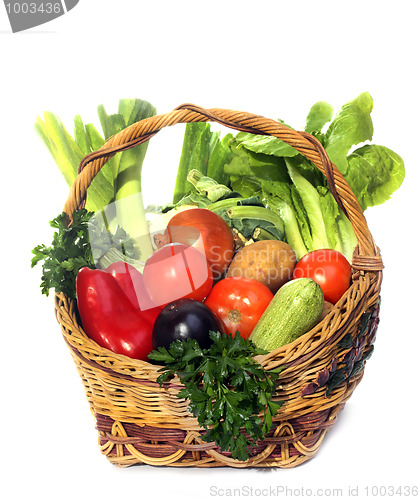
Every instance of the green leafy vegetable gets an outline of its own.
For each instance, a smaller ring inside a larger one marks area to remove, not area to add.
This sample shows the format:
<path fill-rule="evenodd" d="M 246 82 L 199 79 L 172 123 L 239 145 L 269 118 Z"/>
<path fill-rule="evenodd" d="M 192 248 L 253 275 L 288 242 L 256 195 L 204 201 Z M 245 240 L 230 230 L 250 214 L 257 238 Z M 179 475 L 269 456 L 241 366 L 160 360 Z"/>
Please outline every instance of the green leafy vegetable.
<path fill-rule="evenodd" d="M 335 201 L 331 192 L 325 187 L 319 185 L 317 189 L 319 196 L 319 200 L 324 226 L 328 241 L 328 248 L 331 248 L 343 253 L 345 252 L 341 239 L 340 230 L 338 224 L 338 218 L 342 212 L 338 205 Z"/>
<path fill-rule="evenodd" d="M 266 180 L 284 180 L 284 160 L 277 156 L 254 152 L 247 149 L 238 143 L 235 138 L 230 144 L 232 155 L 231 161 L 225 165 L 225 172 L 230 176 L 244 178 L 248 178 L 253 181 Z"/>
<path fill-rule="evenodd" d="M 325 125 L 330 122 L 333 116 L 334 109 L 331 105 L 325 102 L 321 101 L 314 104 L 311 108 L 307 116 L 306 121 L 305 132 L 315 135 L 319 134 L 322 130 Z"/>
<path fill-rule="evenodd" d="M 304 177 L 290 160 L 287 160 L 286 163 L 289 175 L 300 196 L 308 218 L 311 229 L 311 233 L 313 245 L 314 248 L 328 248 L 328 240 L 322 215 L 320 199 L 317 189 Z"/>
<path fill-rule="evenodd" d="M 330 159 L 340 170 L 345 176 L 347 169 L 347 161 L 346 157 L 353 145 L 357 145 L 371 139 L 373 135 L 373 126 L 370 114 L 373 108 L 373 100 L 369 94 L 366 92 L 361 94 L 355 99 L 344 105 L 339 112 L 335 119 L 331 122 L 325 135 L 325 142 L 324 146 Z"/>
<path fill-rule="evenodd" d="M 213 179 L 220 184 L 229 185 L 229 177 L 225 170 L 225 165 L 231 161 L 233 155 L 231 151 L 230 144 L 233 138 L 233 134 L 227 133 L 221 140 L 217 140 L 213 148 L 210 153 L 207 169 L 207 176 Z"/>
<path fill-rule="evenodd" d="M 381 204 L 390 198 L 391 194 L 399 188 L 403 181 L 405 176 L 404 163 L 400 156 L 391 150 L 383 146 L 373 145 L 366 145 L 358 149 L 348 156 L 348 165 L 346 175 L 346 179 L 360 203 L 363 210 L 369 207 Z"/>
<path fill-rule="evenodd" d="M 333 248 L 343 253 L 351 261 L 357 241 L 352 227 L 334 199 L 324 176 L 312 163 L 277 139 L 258 135 L 240 133 L 231 142 L 232 159 L 224 168 L 230 179 L 229 187 L 246 197 L 258 195 L 270 210 L 274 211 L 283 219 L 285 231 L 285 241 L 291 245 L 299 259 L 309 251 L 321 248 Z M 403 160 L 390 149 L 372 144 L 366 144 L 351 152 L 352 147 L 373 139 L 373 128 L 371 114 L 374 102 L 366 91 L 342 107 L 333 120 L 333 108 L 328 103 L 321 101 L 312 106 L 307 116 L 305 131 L 314 134 L 324 146 L 331 159 L 341 171 L 349 183 L 363 210 L 386 201 L 401 184 L 405 175 Z"/>
<path fill-rule="evenodd" d="M 307 235 L 306 244 L 300 229 L 296 210 L 292 200 L 291 187 L 287 185 L 273 182 L 262 182 L 263 192 L 263 198 L 266 202 L 268 207 L 280 216 L 284 222 L 286 241 L 295 251 L 297 259 L 299 259 L 308 252 L 308 248 L 312 248 L 312 241 L 308 242 L 311 237 L 309 232 Z"/>
<path fill-rule="evenodd" d="M 55 229 L 51 246 L 41 245 L 36 246 L 32 251 L 34 255 L 31 262 L 31 268 L 43 261 L 43 272 L 41 282 L 42 293 L 48 296 L 50 289 L 54 289 L 58 293 L 62 292 L 69 298 L 76 299 L 76 288 L 75 284 L 78 271 L 83 267 L 96 268 L 96 261 L 112 248 L 118 249 L 119 253 L 117 260 L 124 260 L 126 255 L 131 259 L 137 258 L 136 248 L 123 230 L 118 226 L 112 235 L 93 212 L 89 212 L 85 209 L 74 211 L 72 224 L 68 227 L 68 217 L 64 212 L 50 222 L 50 226 Z M 92 251 L 91 240 L 95 241 L 95 257 Z"/>
<path fill-rule="evenodd" d="M 232 192 L 228 187 L 215 181 L 215 180 L 209 177 L 204 175 L 196 169 L 191 169 L 187 177 L 188 181 L 193 185 L 198 192 L 200 194 L 207 197 L 211 202 L 215 202 Z"/>
<path fill-rule="evenodd" d="M 261 439 L 270 431 L 273 419 L 283 402 L 276 402 L 272 400 L 280 370 L 267 371 L 252 358 L 266 352 L 256 348 L 251 341 L 242 339 L 238 331 L 234 336 L 210 332 L 213 343 L 209 349 L 201 349 L 196 340 L 174 341 L 168 349 L 158 348 L 149 355 L 149 359 L 166 364 L 157 380 L 161 385 L 176 373 L 179 377 L 181 382 L 186 387 L 179 392 L 178 397 L 188 399 L 190 412 L 197 418 L 199 425 L 205 429 L 203 440 L 207 442 L 215 442 L 223 451 L 230 450 L 233 458 L 243 461 L 247 460 L 249 456 L 248 446 Z"/>
<path fill-rule="evenodd" d="M 43 272 L 41 285 L 42 293 L 48 296 L 50 288 L 55 288 L 56 292 L 62 292 L 70 298 L 76 299 L 75 282 L 78 271 L 83 267 L 87 267 L 94 268 L 94 264 L 89 239 L 89 235 L 88 222 L 93 214 L 84 209 L 79 211 L 75 211 L 73 215 L 73 222 L 71 226 L 67 228 L 68 218 L 64 212 L 50 222 L 50 226 L 57 230 L 54 234 L 51 246 L 39 245 L 32 250 L 33 256 L 31 263 L 31 268 L 43 260 Z"/>
<path fill-rule="evenodd" d="M 273 136 L 257 135 L 243 132 L 239 132 L 235 138 L 237 142 L 248 150 L 260 154 L 272 155 L 279 157 L 292 157 L 297 155 L 299 152 L 283 141 Z"/>

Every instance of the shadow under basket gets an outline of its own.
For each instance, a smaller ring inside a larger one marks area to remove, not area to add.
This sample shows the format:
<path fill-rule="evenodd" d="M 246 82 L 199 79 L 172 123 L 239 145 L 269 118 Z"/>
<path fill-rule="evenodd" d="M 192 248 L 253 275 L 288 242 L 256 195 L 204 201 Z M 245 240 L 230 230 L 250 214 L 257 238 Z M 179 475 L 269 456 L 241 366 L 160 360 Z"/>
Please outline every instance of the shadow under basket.
<path fill-rule="evenodd" d="M 315 164 L 324 173 L 335 199 L 351 222 L 358 241 L 352 260 L 352 285 L 323 320 L 310 331 L 293 342 L 256 359 L 267 369 L 282 367 L 274 399 L 284 401 L 274 420 L 271 431 L 251 448 L 251 456 L 246 462 L 233 459 L 228 452 L 221 452 L 216 444 L 202 441 L 203 430 L 188 409 L 188 401 L 176 397 L 182 385 L 176 377 L 161 387 L 156 382 L 160 366 L 118 355 L 99 346 L 85 334 L 78 319 L 75 303 L 62 294 L 55 294 L 55 312 L 63 334 L 83 383 L 86 395 L 98 430 L 100 451 L 114 464 L 123 467 L 138 464 L 187 467 L 294 467 L 313 457 L 319 449 L 327 432 L 334 424 L 339 413 L 362 378 L 366 361 L 372 353 L 379 319 L 379 298 L 383 266 L 379 251 L 371 235 L 359 203 L 339 170 L 332 164 L 320 143 L 309 134 L 292 130 L 277 121 L 244 112 L 220 109 L 204 109 L 194 105 L 186 104 L 169 113 L 148 118 L 132 125 L 109 139 L 101 149 L 85 157 L 80 164 L 79 173 L 63 209 L 71 217 L 74 210 L 84 206 L 88 187 L 102 166 L 115 154 L 146 141 L 163 128 L 179 123 L 214 121 L 236 130 L 276 137 L 291 145 Z"/>

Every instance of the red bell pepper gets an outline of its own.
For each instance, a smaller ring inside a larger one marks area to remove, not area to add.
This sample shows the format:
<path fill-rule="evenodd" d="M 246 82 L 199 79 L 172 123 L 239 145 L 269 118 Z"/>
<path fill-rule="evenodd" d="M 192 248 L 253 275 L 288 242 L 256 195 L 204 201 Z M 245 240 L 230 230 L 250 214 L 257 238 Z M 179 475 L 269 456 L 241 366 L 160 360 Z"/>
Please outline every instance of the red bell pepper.
<path fill-rule="evenodd" d="M 116 262 L 104 270 L 82 268 L 77 275 L 76 284 L 77 304 L 83 328 L 86 334 L 101 346 L 118 354 L 122 354 L 132 358 L 148 361 L 147 355 L 152 351 L 152 332 L 154 322 L 161 309 L 153 305 L 146 292 L 143 282 L 143 276 L 132 266 L 123 262 Z"/>

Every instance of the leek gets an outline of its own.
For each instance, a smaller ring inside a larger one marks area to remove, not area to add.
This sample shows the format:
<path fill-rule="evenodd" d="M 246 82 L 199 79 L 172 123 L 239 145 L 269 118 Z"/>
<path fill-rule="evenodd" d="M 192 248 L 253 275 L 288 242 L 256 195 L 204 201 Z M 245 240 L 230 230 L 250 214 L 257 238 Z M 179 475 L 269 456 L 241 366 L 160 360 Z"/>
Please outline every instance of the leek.
<path fill-rule="evenodd" d="M 68 186 L 71 187 L 77 177 L 78 167 L 81 161 L 86 154 L 92 150 L 85 130 L 83 130 L 84 138 L 84 151 L 72 137 L 64 126 L 58 116 L 50 112 L 45 112 L 42 118 L 38 115 L 35 125 L 35 129 L 54 159 Z M 113 201 L 114 191 L 113 186 L 106 175 L 107 165 L 105 165 L 95 178 L 88 190 L 86 207 L 88 211 L 96 212 Z M 79 126 L 78 131 L 79 138 L 81 133 Z M 79 116 L 78 124 L 81 120 Z"/>
<path fill-rule="evenodd" d="M 114 159 L 113 171 L 114 175 L 114 193 L 116 216 L 119 225 L 135 243 L 140 252 L 140 261 L 144 263 L 153 252 L 152 243 L 149 234 L 142 197 L 141 180 L 142 167 L 148 145 L 148 141 L 117 155 Z M 119 101 L 118 115 L 108 116 L 103 106 L 98 109 L 102 126 L 107 135 L 112 135 L 119 132 L 121 127 L 126 123 L 134 123 L 142 119 L 150 117 L 156 114 L 156 110 L 149 102 L 136 99 L 124 99 Z"/>
<path fill-rule="evenodd" d="M 147 149 L 147 142 L 116 155 L 107 162 L 93 180 L 87 191 L 86 209 L 106 217 L 108 226 L 112 229 L 118 225 L 125 231 L 129 239 L 134 241 L 139 251 L 140 259 L 143 263 L 153 251 L 148 230 L 141 192 L 141 178 L 142 166 Z M 38 116 L 35 125 L 36 131 L 51 153 L 69 188 L 77 177 L 78 167 L 84 156 L 100 148 L 109 138 L 133 123 L 156 114 L 156 109 L 146 101 L 135 99 L 120 99 L 117 114 L 108 115 L 103 105 L 98 106 L 97 110 L 102 129 L 103 135 L 100 134 L 93 124 L 89 123 L 85 125 L 80 115 L 76 115 L 74 122 L 74 139 L 68 132 L 59 118 L 51 112 L 44 113 L 43 119 Z"/>

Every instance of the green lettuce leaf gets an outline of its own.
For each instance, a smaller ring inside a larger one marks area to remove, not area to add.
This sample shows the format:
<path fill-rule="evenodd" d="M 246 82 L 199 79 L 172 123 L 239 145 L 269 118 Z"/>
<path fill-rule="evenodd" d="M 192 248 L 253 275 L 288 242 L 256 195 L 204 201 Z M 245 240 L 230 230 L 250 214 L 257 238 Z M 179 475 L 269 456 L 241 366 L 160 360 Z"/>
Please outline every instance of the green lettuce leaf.
<path fill-rule="evenodd" d="M 240 144 L 247 149 L 255 153 L 259 153 L 281 157 L 292 157 L 297 155 L 298 151 L 293 148 L 289 145 L 281 140 L 273 136 L 257 135 L 244 132 L 239 132 L 235 137 L 239 144 Z"/>
<path fill-rule="evenodd" d="M 214 143 L 214 147 L 211 149 L 208 161 L 207 170 L 207 176 L 222 184 L 229 185 L 229 176 L 225 171 L 224 166 L 230 162 L 233 156 L 230 146 L 233 136 L 232 134 L 226 134 L 221 140 L 217 139 Z"/>
<path fill-rule="evenodd" d="M 229 163 L 225 165 L 225 173 L 230 176 L 240 177 L 245 176 L 257 180 L 268 180 L 289 181 L 287 172 L 283 159 L 275 156 L 253 152 L 241 147 L 239 143 L 231 142 L 232 159 Z"/>
<path fill-rule="evenodd" d="M 320 199 L 317 189 L 300 173 L 296 165 L 290 159 L 286 159 L 286 163 L 290 177 L 299 194 L 308 217 L 310 225 L 313 244 L 314 248 L 328 248 L 328 240 L 322 214 Z"/>
<path fill-rule="evenodd" d="M 311 251 L 315 249 L 311 232 L 310 222 L 306 210 L 296 186 L 292 185 L 290 188 L 291 199 L 292 203 L 296 216 L 301 236 L 304 243 L 306 247 L 307 251 Z"/>
<path fill-rule="evenodd" d="M 343 253 L 344 248 L 341 239 L 337 220 L 340 213 L 340 209 L 331 192 L 326 187 L 317 187 L 320 196 L 320 200 L 322 215 L 324 222 L 328 239 L 329 247 Z"/>
<path fill-rule="evenodd" d="M 348 156 L 348 167 L 345 177 L 357 198 L 363 210 L 369 207 L 375 206 L 383 203 L 391 197 L 392 193 L 398 189 L 404 180 L 405 172 L 404 163 L 401 157 L 393 151 L 383 146 L 373 145 L 366 145 L 358 149 Z"/>
<path fill-rule="evenodd" d="M 325 102 L 321 101 L 314 104 L 311 108 L 306 119 L 305 132 L 312 134 L 316 134 L 320 133 L 325 125 L 330 122 L 333 116 L 333 107 L 329 104 Z"/>
<path fill-rule="evenodd" d="M 351 262 L 352 260 L 353 252 L 358 242 L 352 226 L 349 220 L 340 209 L 340 212 L 337 218 L 337 223 L 339 230 L 340 237 L 342 245 L 342 252 L 347 258 Z"/>
<path fill-rule="evenodd" d="M 372 139 L 373 133 L 373 126 L 370 114 L 373 108 L 373 100 L 369 94 L 366 92 L 359 95 L 357 98 L 343 106 L 336 117 L 331 123 L 325 135 L 325 147 L 330 159 L 339 169 L 345 175 L 348 165 L 346 157 L 352 146 L 359 144 Z"/>
<path fill-rule="evenodd" d="M 253 196 L 259 193 L 261 189 L 261 184 L 257 180 L 247 176 L 239 175 L 240 176 L 231 175 L 230 180 L 230 185 L 234 191 L 239 193 L 245 198 Z"/>

